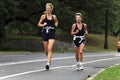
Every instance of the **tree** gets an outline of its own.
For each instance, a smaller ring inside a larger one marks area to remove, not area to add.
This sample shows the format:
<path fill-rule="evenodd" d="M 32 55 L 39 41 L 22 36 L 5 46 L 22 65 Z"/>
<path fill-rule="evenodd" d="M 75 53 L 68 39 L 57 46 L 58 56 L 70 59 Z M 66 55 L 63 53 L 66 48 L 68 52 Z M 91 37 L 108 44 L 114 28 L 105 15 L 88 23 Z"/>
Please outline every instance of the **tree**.
<path fill-rule="evenodd" d="M 118 0 L 114 0 L 114 13 L 113 11 L 115 18 L 112 23 L 113 25 L 113 27 L 111 31 L 113 32 L 113 35 L 118 36 L 120 37 L 120 18 L 119 13 L 120 15 L 120 1 Z"/>
<path fill-rule="evenodd" d="M 119 35 L 120 28 L 119 23 L 120 19 L 119 17 L 120 9 L 119 11 L 120 5 L 120 1 L 118 0 L 110 0 L 112 1 L 106 0 L 71 0 L 73 1 L 67 0 L 62 0 L 64 1 L 58 0 L 20 0 L 0 0 L 0 21 L 0 37 L 1 41 L 4 40 L 5 36 L 5 34 L 14 33 L 16 29 L 17 30 L 17 34 L 34 34 L 38 33 L 40 28 L 37 28 L 37 24 L 41 15 L 42 15 L 45 9 L 45 5 L 47 2 L 51 2 L 53 3 L 55 7 L 54 8 L 53 14 L 56 14 L 58 18 L 59 22 L 59 29 L 61 29 L 63 31 L 68 33 L 69 34 L 71 27 L 71 25 L 75 22 L 74 15 L 77 12 L 81 12 L 83 15 L 84 22 L 87 23 L 89 32 L 92 33 L 103 34 L 104 32 L 105 14 L 105 8 L 108 7 L 109 7 L 109 28 L 109 32 L 110 34 Z"/>
<path fill-rule="evenodd" d="M 7 9 L 6 9 L 4 4 L 4 0 L 1 0 L 0 3 L 0 44 L 3 45 L 3 41 L 4 43 L 6 38 L 5 33 L 6 35 L 5 31 L 4 22 L 8 17 L 9 15 Z"/>

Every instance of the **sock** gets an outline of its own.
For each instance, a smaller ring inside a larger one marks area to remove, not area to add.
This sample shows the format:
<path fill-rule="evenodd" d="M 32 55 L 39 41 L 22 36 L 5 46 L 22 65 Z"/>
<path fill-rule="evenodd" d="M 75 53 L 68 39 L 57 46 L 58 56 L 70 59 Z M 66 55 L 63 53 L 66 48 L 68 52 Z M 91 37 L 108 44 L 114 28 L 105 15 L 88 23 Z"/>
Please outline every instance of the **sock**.
<path fill-rule="evenodd" d="M 79 63 L 82 67 L 82 62 L 80 62 Z"/>
<path fill-rule="evenodd" d="M 47 62 L 47 65 L 49 65 L 51 64 Z"/>

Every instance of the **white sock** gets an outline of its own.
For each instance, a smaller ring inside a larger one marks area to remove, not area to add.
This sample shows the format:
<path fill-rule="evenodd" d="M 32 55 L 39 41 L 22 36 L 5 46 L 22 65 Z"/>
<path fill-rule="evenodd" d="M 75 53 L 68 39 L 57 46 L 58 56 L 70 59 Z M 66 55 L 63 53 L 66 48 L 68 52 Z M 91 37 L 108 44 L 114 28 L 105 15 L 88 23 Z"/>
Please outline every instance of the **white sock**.
<path fill-rule="evenodd" d="M 77 66 L 79 63 L 80 62 L 76 62 Z"/>
<path fill-rule="evenodd" d="M 51 64 L 47 62 L 47 65 L 49 65 Z"/>
<path fill-rule="evenodd" d="M 78 65 L 79 63 L 82 67 L 82 62 L 78 62 Z"/>

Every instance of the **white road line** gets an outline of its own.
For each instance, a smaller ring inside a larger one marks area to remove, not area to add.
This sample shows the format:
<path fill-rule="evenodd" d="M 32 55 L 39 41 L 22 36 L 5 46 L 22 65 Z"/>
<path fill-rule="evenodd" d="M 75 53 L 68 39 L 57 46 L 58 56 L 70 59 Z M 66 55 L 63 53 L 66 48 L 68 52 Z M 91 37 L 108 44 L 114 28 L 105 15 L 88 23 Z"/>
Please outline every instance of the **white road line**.
<path fill-rule="evenodd" d="M 11 75 L 0 77 L 0 80 L 6 79 L 10 78 L 24 75 L 33 73 L 37 72 L 41 72 L 46 70 L 44 69 L 38 69 L 40 70 L 36 70 L 24 72 Z M 110 60 L 117 59 L 119 59 L 120 57 L 113 57 L 115 58 L 111 58 L 103 59 L 95 60 L 87 62 L 82 63 L 85 64 L 97 62 Z M 51 68 L 51 69 L 55 69 L 69 67 L 74 67 L 76 65 L 71 65 L 67 66 L 60 66 Z"/>
<path fill-rule="evenodd" d="M 14 62 L 4 63 L 0 64 L 0 68 L 2 66 L 8 66 L 13 65 L 24 64 L 29 63 L 38 62 L 47 61 L 47 59 L 35 59 L 37 60 L 32 60 L 24 61 Z M 104 54 L 100 55 L 88 55 L 83 57 L 91 57 L 104 56 L 115 56 L 115 54 Z M 70 59 L 75 57 L 73 56 L 69 56 L 71 57 L 64 57 L 54 58 L 51 60 L 57 60 L 66 59 Z"/>
<path fill-rule="evenodd" d="M 31 60 L 25 61 L 13 62 L 0 64 L 0 66 L 6 66 L 13 65 L 24 64 L 37 62 L 47 61 L 47 59 L 39 59 L 35 60 Z M 75 57 L 71 56 L 70 57 L 66 57 L 54 58 L 51 60 L 57 60 L 66 59 L 70 59 Z"/>

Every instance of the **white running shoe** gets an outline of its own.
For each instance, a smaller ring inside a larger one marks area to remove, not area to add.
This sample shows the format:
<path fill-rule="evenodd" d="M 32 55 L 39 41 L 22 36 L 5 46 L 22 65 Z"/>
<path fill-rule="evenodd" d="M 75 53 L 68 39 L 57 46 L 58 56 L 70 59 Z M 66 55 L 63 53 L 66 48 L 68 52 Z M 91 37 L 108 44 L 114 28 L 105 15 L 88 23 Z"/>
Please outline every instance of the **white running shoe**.
<path fill-rule="evenodd" d="M 79 69 L 81 70 L 84 70 L 84 67 L 82 66 L 81 65 Z"/>
<path fill-rule="evenodd" d="M 76 71 L 84 70 L 84 68 L 81 62 L 77 62 L 76 67 Z"/>
<path fill-rule="evenodd" d="M 79 71 L 80 69 L 80 64 L 78 62 L 76 65 L 76 71 Z"/>
<path fill-rule="evenodd" d="M 79 68 L 80 70 L 84 70 L 84 68 L 82 64 L 82 62 L 80 62 L 80 67 Z"/>

